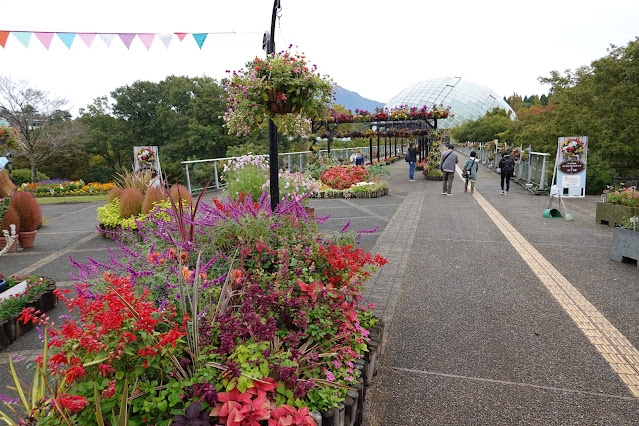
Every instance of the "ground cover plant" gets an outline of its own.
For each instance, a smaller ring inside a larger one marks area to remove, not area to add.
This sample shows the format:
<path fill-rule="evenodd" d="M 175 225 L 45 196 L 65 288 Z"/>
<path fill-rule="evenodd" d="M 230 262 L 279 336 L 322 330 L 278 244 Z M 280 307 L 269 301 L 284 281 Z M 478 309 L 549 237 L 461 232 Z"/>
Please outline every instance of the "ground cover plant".
<path fill-rule="evenodd" d="M 112 251 L 110 263 L 76 263 L 77 295 L 58 289 L 58 296 L 75 314 L 63 318 L 60 326 L 29 308 L 23 312 L 23 319 L 46 327 L 47 347 L 39 359 L 36 375 L 55 385 L 37 392 L 26 392 L 18 403 L 28 410 L 21 417 L 37 424 L 115 424 L 124 417 L 132 424 L 247 424 L 262 425 L 315 424 L 310 412 L 335 407 L 345 398 L 347 389 L 357 381 L 359 374 L 353 363 L 365 352 L 368 329 L 372 323 L 370 307 L 362 306 L 362 288 L 372 271 L 387 261 L 356 247 L 357 234 L 346 232 L 328 239 L 319 232 L 316 221 L 307 217 L 301 200 L 286 200 L 272 214 L 267 191 L 256 201 L 247 196 L 204 204 L 201 198 L 186 207 L 172 199 L 170 208 L 156 208 L 137 228 L 143 239 Z"/>

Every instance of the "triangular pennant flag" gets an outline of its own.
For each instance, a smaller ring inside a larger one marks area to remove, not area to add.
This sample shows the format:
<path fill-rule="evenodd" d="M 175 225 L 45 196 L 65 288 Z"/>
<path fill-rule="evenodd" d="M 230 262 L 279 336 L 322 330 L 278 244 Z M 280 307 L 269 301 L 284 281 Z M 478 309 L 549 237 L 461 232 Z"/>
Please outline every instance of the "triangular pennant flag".
<path fill-rule="evenodd" d="M 199 47 L 201 49 L 204 42 L 208 34 L 206 33 L 201 33 L 197 34 L 193 34 L 193 36 Z"/>
<path fill-rule="evenodd" d="M 70 49 L 76 35 L 76 33 L 56 33 L 62 42 L 66 45 L 68 49 Z"/>
<path fill-rule="evenodd" d="M 78 33 L 79 36 L 89 48 L 90 48 L 97 34 L 95 33 Z"/>
<path fill-rule="evenodd" d="M 184 41 L 183 40 L 188 33 L 175 33 L 178 37 L 180 41 Z"/>
<path fill-rule="evenodd" d="M 108 34 L 103 33 L 99 35 L 101 36 L 100 37 L 107 46 L 109 48 L 115 36 L 115 34 Z"/>
<path fill-rule="evenodd" d="M 138 33 L 137 35 L 138 37 L 147 49 L 149 51 L 152 44 L 155 37 L 155 34 L 151 33 Z"/>
<path fill-rule="evenodd" d="M 47 50 L 49 50 L 50 45 L 54 35 L 54 33 L 48 32 L 35 32 L 36 37 L 37 37 Z"/>
<path fill-rule="evenodd" d="M 132 42 L 135 37 L 135 34 L 131 33 L 119 33 L 118 35 L 126 47 L 128 49 L 129 49 Z"/>
<path fill-rule="evenodd" d="M 174 34 L 159 34 L 158 36 L 165 46 L 165 48 L 169 49 L 168 48 L 171 42 L 173 35 Z"/>
<path fill-rule="evenodd" d="M 12 34 L 26 47 L 28 47 L 31 37 L 33 33 L 31 32 L 25 32 L 17 31 L 19 32 L 13 31 Z"/>
<path fill-rule="evenodd" d="M 2 46 L 4 48 L 6 46 L 6 42 L 10 33 L 9 31 L 0 31 L 0 46 Z"/>

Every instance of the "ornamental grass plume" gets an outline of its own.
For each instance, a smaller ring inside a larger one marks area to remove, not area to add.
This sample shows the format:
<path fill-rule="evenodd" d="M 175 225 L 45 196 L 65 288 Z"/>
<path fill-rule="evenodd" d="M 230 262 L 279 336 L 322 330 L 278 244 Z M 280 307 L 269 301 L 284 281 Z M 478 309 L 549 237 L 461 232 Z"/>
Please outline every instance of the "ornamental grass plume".
<path fill-rule="evenodd" d="M 107 195 L 107 202 L 110 203 L 117 198 L 120 198 L 122 190 L 121 188 L 116 186 L 109 191 Z"/>
<path fill-rule="evenodd" d="M 124 219 L 135 217 L 140 214 L 142 208 L 142 204 L 144 200 L 144 196 L 142 192 L 136 187 L 129 187 L 122 190 L 120 197 L 119 210 L 120 216 Z"/>
<path fill-rule="evenodd" d="M 11 196 L 9 206 L 14 208 L 20 217 L 20 229 L 24 231 L 33 231 L 39 228 L 42 223 L 42 214 L 40 206 L 34 195 L 29 192 L 18 191 Z"/>
<path fill-rule="evenodd" d="M 144 196 L 144 199 L 141 210 L 142 214 L 148 214 L 154 207 L 154 206 L 167 199 L 165 191 L 159 187 L 153 186 L 148 188 Z"/>

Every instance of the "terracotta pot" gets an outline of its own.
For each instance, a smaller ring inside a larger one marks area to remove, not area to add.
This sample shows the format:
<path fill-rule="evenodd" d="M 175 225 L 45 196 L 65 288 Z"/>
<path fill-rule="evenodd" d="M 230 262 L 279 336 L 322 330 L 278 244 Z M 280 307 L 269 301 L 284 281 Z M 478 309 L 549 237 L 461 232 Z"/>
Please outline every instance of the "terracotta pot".
<path fill-rule="evenodd" d="M 18 242 L 18 238 L 16 238 L 11 246 L 8 251 L 10 253 L 12 253 L 16 251 L 16 247 Z M 6 245 L 6 241 L 5 237 L 0 237 L 0 250 L 2 250 Z"/>
<path fill-rule="evenodd" d="M 305 211 L 307 216 L 310 218 L 316 217 L 315 216 L 315 209 L 310 207 L 305 207 Z"/>
<path fill-rule="evenodd" d="M 20 231 L 18 236 L 18 240 L 21 247 L 24 248 L 29 248 L 33 247 L 36 234 L 37 234 L 37 230 L 32 230 L 34 231 Z"/>

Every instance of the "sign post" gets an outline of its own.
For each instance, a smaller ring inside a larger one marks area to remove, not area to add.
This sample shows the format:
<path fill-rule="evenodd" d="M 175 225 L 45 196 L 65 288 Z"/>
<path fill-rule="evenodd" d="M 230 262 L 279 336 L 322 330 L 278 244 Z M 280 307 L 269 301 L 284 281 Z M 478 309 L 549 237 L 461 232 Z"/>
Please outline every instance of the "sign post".
<path fill-rule="evenodd" d="M 578 136 L 576 137 L 559 137 L 557 153 L 555 165 L 556 177 L 556 195 L 565 198 L 581 198 L 585 197 L 587 154 L 587 150 L 588 136 Z"/>

